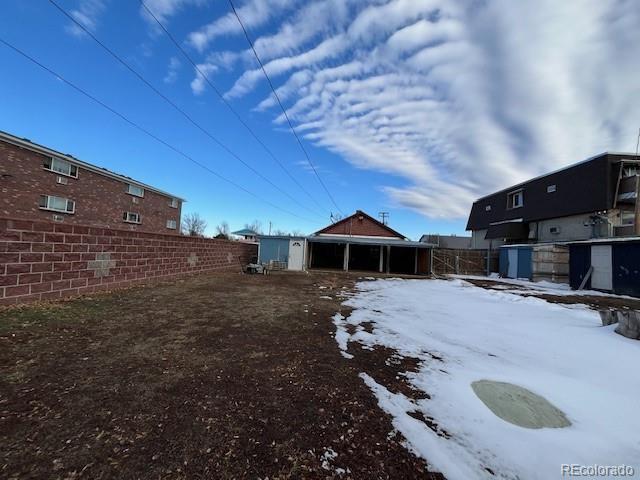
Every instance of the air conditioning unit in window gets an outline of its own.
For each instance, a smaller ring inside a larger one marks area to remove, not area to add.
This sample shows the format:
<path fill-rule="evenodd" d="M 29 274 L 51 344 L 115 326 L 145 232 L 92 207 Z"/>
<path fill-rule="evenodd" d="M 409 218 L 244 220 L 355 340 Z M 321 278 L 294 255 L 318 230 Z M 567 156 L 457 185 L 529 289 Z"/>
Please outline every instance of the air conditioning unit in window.
<path fill-rule="evenodd" d="M 139 198 L 136 197 L 132 197 L 132 202 L 135 204 L 139 204 Z"/>
<path fill-rule="evenodd" d="M 64 217 L 60 215 L 54 214 L 52 217 L 53 221 L 59 222 L 63 222 L 64 221 Z"/>
<path fill-rule="evenodd" d="M 549 230 L 551 234 L 559 234 L 561 230 L 560 227 L 556 226 L 552 227 L 551 226 Z"/>
<path fill-rule="evenodd" d="M 56 182 L 57 184 L 66 185 L 68 184 L 68 179 L 62 176 L 58 176 L 56 180 Z"/>

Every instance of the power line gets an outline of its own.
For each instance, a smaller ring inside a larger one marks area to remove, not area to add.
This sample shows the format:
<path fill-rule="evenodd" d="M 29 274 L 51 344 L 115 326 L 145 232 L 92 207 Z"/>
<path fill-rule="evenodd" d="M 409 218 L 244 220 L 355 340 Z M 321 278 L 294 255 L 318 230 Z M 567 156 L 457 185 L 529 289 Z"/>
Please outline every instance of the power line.
<path fill-rule="evenodd" d="M 208 137 L 221 148 L 255 174 L 274 188 L 295 202 L 299 204 L 299 200 L 294 197 L 261 173 L 244 160 L 226 145 L 198 123 L 185 111 L 174 102 L 161 92 L 142 75 L 127 62 L 100 40 L 89 30 L 53 0 L 48 0 L 52 5 L 90 37 L 117 61 L 133 74 L 145 85 L 183 116 L 185 119 Z M 316 215 L 322 216 L 321 214 L 301 204 L 300 206 Z"/>
<path fill-rule="evenodd" d="M 317 178 L 333 204 L 340 213 L 343 213 L 337 204 L 334 198 L 319 175 L 316 168 L 312 162 L 309 155 L 295 129 L 281 101 L 271 80 L 266 71 L 262 61 L 261 61 L 244 25 L 241 20 L 236 10 L 232 0 L 228 0 L 234 14 L 243 31 L 245 37 L 250 46 L 271 89 L 282 111 L 291 131 L 295 137 L 308 162 Z"/>
<path fill-rule="evenodd" d="M 192 157 L 178 148 L 170 144 L 137 123 L 131 120 L 123 114 L 116 110 L 75 84 L 65 78 L 60 74 L 43 64 L 22 50 L 0 37 L 0 42 L 7 47 L 33 63 L 67 85 L 111 113 L 115 115 L 130 125 L 161 144 L 222 180 L 278 210 L 303 220 L 313 223 L 316 223 L 311 220 L 284 209 L 273 203 L 264 199 L 250 190 L 225 177 Z"/>
<path fill-rule="evenodd" d="M 267 146 L 257 135 L 254 131 L 241 116 L 225 98 L 218 88 L 211 82 L 208 76 L 191 57 L 170 32 L 151 10 L 146 4 L 144 0 L 139 0 L 141 5 L 157 24 L 174 45 L 194 68 L 201 77 L 217 95 L 220 99 L 236 117 L 239 121 L 251 135 L 299 188 L 319 207 L 323 208 L 317 200 L 310 193 L 289 171 L 283 164 Z"/>

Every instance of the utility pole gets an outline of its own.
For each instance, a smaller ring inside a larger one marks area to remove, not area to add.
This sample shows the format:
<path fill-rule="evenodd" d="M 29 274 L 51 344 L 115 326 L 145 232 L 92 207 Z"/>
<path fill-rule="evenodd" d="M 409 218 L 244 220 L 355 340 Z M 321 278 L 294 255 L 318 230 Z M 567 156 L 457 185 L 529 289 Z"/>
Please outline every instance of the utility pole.
<path fill-rule="evenodd" d="M 380 217 L 383 224 L 385 225 L 387 224 L 387 220 L 389 216 L 389 212 L 379 212 L 379 217 Z"/>
<path fill-rule="evenodd" d="M 273 222 L 269 221 L 269 236 L 271 235 L 272 227 L 272 223 Z"/>

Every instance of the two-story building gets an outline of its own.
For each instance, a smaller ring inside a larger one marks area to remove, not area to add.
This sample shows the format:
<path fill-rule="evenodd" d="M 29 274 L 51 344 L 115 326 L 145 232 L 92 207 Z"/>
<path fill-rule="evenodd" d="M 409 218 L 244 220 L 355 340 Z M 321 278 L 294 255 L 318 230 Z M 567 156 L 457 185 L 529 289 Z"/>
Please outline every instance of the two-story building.
<path fill-rule="evenodd" d="M 180 229 L 182 198 L 122 175 L 117 174 L 46 147 L 4 132 L 0 132 L 0 215 L 5 217 L 60 222 L 118 229 L 129 229 L 160 233 L 178 233 Z"/>
<path fill-rule="evenodd" d="M 484 248 L 495 247 L 505 244 L 565 242 L 579 240 L 640 235 L 640 204 L 638 200 L 640 189 L 640 156 L 627 153 L 603 153 L 578 163 L 496 192 L 476 200 L 472 207 L 466 229 L 472 231 L 472 248 Z"/>

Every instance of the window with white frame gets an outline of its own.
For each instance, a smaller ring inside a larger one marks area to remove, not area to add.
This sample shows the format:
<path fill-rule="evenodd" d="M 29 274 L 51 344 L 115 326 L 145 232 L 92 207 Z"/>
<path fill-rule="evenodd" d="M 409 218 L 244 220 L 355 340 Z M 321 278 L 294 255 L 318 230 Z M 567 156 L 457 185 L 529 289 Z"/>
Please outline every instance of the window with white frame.
<path fill-rule="evenodd" d="M 178 208 L 179 203 L 177 198 L 172 198 L 169 204 L 170 207 L 174 208 Z"/>
<path fill-rule="evenodd" d="M 513 209 L 518 208 L 523 206 L 523 190 L 518 190 L 508 194 L 507 203 L 507 209 Z"/>
<path fill-rule="evenodd" d="M 175 220 L 167 220 L 166 224 L 166 228 L 175 230 L 177 227 L 177 221 Z"/>
<path fill-rule="evenodd" d="M 143 197 L 144 195 L 144 190 L 143 188 L 136 185 L 130 184 L 128 184 L 127 189 L 127 193 L 138 197 Z"/>
<path fill-rule="evenodd" d="M 141 222 L 141 217 L 139 213 L 131 212 L 124 212 L 123 216 L 123 220 L 128 223 L 133 223 L 140 224 Z"/>
<path fill-rule="evenodd" d="M 554 184 L 547 186 L 547 193 L 552 193 L 556 192 L 556 185 Z"/>
<path fill-rule="evenodd" d="M 66 198 L 47 195 L 40 195 L 39 206 L 42 209 L 71 214 L 75 212 L 75 201 Z"/>
<path fill-rule="evenodd" d="M 78 170 L 77 166 L 67 161 L 58 158 L 52 157 L 46 157 L 43 162 L 43 166 L 44 168 L 53 172 L 72 177 L 77 178 L 78 174 Z"/>

